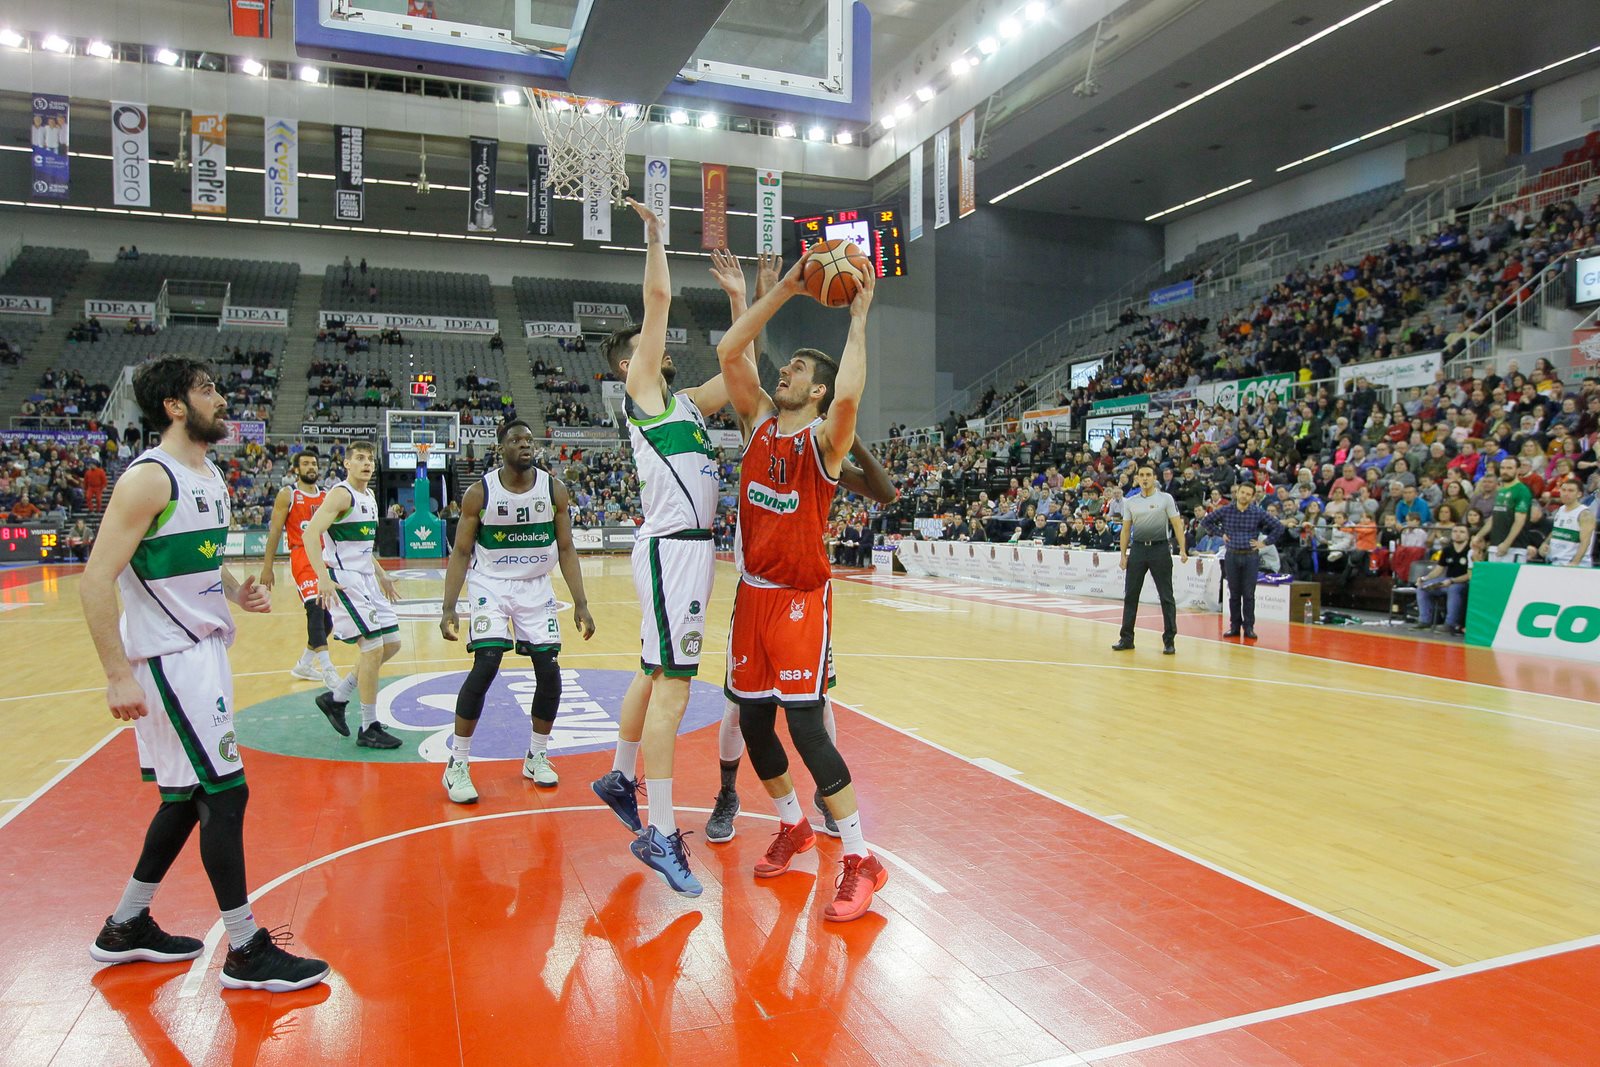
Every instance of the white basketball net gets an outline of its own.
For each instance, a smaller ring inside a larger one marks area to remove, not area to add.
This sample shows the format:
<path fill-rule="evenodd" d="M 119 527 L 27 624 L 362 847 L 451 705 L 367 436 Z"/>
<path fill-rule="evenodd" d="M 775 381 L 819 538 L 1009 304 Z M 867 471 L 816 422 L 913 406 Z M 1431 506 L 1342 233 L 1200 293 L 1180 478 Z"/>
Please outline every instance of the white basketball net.
<path fill-rule="evenodd" d="M 647 108 L 600 99 L 587 99 L 535 89 L 527 89 L 528 100 L 549 148 L 548 186 L 553 196 L 581 200 L 595 196 L 619 203 L 630 187 L 626 167 L 627 136 L 646 122 Z"/>

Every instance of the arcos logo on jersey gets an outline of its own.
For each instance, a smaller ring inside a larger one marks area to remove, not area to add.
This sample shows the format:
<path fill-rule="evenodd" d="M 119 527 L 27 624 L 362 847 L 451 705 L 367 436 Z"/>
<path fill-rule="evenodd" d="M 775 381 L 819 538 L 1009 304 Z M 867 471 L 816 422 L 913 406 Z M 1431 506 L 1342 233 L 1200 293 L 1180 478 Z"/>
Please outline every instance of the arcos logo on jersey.
<path fill-rule="evenodd" d="M 783 493 L 754 481 L 750 481 L 746 495 L 750 503 L 769 511 L 782 515 L 791 514 L 798 510 L 800 499 L 798 491 Z"/>

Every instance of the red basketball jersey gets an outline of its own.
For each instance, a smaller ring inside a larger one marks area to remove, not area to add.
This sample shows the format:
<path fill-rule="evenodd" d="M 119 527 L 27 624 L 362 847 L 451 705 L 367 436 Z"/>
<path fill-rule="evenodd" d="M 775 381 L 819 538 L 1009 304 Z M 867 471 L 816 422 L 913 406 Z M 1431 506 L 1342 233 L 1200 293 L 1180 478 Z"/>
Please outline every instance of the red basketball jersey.
<path fill-rule="evenodd" d="M 837 482 L 826 474 L 815 434 L 820 419 L 792 435 L 779 434 L 775 414 L 757 425 L 742 460 L 736 548 L 740 572 L 769 584 L 801 590 L 818 589 L 828 582 L 831 572 L 824 545 L 824 534 Z"/>
<path fill-rule="evenodd" d="M 326 491 L 308 495 L 297 487 L 291 487 L 292 499 L 285 526 L 286 539 L 291 553 L 303 552 L 303 532 L 317 509 L 325 499 Z"/>

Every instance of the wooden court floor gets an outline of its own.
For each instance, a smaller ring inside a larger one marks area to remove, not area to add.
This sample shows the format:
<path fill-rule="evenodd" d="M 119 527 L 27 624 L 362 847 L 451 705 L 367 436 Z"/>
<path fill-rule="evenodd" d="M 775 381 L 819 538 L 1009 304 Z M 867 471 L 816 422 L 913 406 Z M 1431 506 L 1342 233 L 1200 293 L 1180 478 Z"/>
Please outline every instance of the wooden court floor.
<path fill-rule="evenodd" d="M 526 683 L 508 661 L 473 754 L 482 804 L 464 809 L 445 800 L 433 758 L 467 656 L 437 635 L 438 573 L 401 568 L 405 647 L 389 668 L 379 710 L 411 743 L 378 759 L 340 743 L 310 705 L 317 688 L 287 676 L 305 630 L 285 572 L 272 616 L 243 618 L 233 651 L 239 731 L 252 788 L 248 848 L 259 919 L 292 923 L 298 942 L 335 966 L 329 986 L 292 995 L 217 994 L 214 956 L 189 966 L 96 968 L 85 948 L 127 875 L 155 797 L 136 777 L 129 734 L 113 730 L 69 567 L 0 573 L 0 632 L 12 654 L 0 714 L 13 742 L 0 748 L 0 1063 L 531 1062 L 833 1063 L 1304 1063 L 1589 1062 L 1600 1031 L 1591 991 L 1600 973 L 1600 712 L 1591 671 L 1441 643 L 1268 623 L 1255 647 L 1222 642 L 1216 616 L 1184 615 L 1177 657 L 1163 657 L 1147 611 L 1137 651 L 1113 655 L 1118 605 L 855 572 L 835 582 L 840 741 L 857 779 L 869 839 L 887 855 L 892 876 L 871 917 L 839 929 L 820 921 L 838 859 L 828 839 L 789 876 L 758 885 L 748 871 L 773 829 L 770 811 L 747 769 L 739 837 L 724 847 L 690 839 L 707 894 L 693 905 L 670 895 L 625 853 L 626 835 L 586 788 L 609 764 L 616 703 L 637 653 L 637 609 L 623 558 L 584 561 L 598 636 L 563 650 L 569 680 L 554 750 L 562 786 L 537 792 L 510 761 L 526 722 Z M 733 570 L 721 566 L 703 674 L 680 742 L 677 798 L 682 825 L 699 830 L 716 787 L 715 718 Z M 167 928 L 205 935 L 216 915 L 192 848 L 156 900 Z"/>

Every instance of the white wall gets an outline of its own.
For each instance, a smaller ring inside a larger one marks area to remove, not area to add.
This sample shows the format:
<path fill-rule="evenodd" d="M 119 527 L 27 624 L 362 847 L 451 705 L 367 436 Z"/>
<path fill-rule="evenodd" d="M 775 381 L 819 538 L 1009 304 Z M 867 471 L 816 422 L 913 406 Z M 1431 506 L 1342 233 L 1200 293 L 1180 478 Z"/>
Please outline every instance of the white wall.
<path fill-rule="evenodd" d="M 1165 259 L 1171 266 L 1203 243 L 1230 233 L 1246 237 L 1264 223 L 1404 179 L 1407 151 L 1403 140 L 1346 158 L 1247 196 L 1175 221 L 1165 227 Z"/>
<path fill-rule="evenodd" d="M 1532 95 L 1531 150 L 1537 151 L 1584 137 L 1593 130 L 1600 129 L 1600 122 L 1580 122 L 1580 101 L 1600 94 L 1600 63 L 1586 71 L 1535 91 Z"/>

